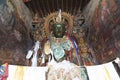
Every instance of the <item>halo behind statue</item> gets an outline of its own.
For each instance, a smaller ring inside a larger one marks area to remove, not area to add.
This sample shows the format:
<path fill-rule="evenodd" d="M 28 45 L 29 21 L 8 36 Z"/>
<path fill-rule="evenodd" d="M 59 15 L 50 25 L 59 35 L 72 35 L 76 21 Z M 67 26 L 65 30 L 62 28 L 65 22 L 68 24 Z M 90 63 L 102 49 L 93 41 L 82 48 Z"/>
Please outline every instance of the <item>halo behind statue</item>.
<path fill-rule="evenodd" d="M 60 23 L 63 24 L 61 23 L 65 24 L 67 23 L 66 27 L 67 25 L 67 30 L 68 30 L 70 34 L 72 34 L 73 26 L 73 19 L 72 15 L 68 14 L 70 13 L 62 12 L 54 12 L 48 15 L 48 16 L 44 18 L 45 20 L 44 25 L 46 33 L 46 36 L 49 37 L 50 33 L 50 24 L 53 24 Z M 61 16 L 60 17 L 60 15 L 61 15 Z"/>

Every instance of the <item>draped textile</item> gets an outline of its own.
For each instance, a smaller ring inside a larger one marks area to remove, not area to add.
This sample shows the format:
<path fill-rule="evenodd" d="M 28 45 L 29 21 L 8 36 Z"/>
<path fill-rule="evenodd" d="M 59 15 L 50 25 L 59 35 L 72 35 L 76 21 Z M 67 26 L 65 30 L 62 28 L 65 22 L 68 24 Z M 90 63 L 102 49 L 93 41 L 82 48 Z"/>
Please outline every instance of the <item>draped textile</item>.
<path fill-rule="evenodd" d="M 6 63 L 0 66 L 0 80 L 6 80 L 8 76 L 8 63 Z"/>
<path fill-rule="evenodd" d="M 9 75 L 7 79 L 8 80 L 46 80 L 46 75 L 47 67 L 35 67 L 21 66 L 13 65 L 9 65 L 9 72 L 8 70 Z"/>
<path fill-rule="evenodd" d="M 53 65 L 49 65 L 45 67 L 30 67 L 26 66 L 10 65 L 7 64 L 1 65 L 0 70 L 0 80 L 120 80 L 120 76 L 117 74 L 119 74 L 117 70 L 120 70 L 120 69 L 118 65 L 115 65 L 112 63 L 115 62 L 117 64 L 117 62 L 115 60 L 104 64 L 91 66 L 78 66 L 68 61 L 64 61 L 66 60 L 63 61 L 58 63 L 56 63 Z M 119 68 L 119 69 L 116 69 L 116 66 Z"/>

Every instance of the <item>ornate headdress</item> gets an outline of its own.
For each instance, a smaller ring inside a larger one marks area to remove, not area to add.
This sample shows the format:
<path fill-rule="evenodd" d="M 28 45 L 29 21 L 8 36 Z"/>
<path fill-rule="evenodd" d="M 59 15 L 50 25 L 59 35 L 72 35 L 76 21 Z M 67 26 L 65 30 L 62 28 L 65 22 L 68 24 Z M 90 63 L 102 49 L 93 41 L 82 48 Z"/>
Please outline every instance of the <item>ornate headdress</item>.
<path fill-rule="evenodd" d="M 61 10 L 59 10 L 59 12 L 57 16 L 53 17 L 54 24 L 55 23 L 64 23 L 64 18 L 62 17 Z"/>
<path fill-rule="evenodd" d="M 50 32 L 50 27 L 49 29 L 50 26 L 48 25 L 57 23 L 61 24 L 65 24 L 66 21 L 69 27 L 68 29 L 70 33 L 71 34 L 72 34 L 73 22 L 73 18 L 70 14 L 65 12 L 61 12 L 61 10 L 58 11 L 60 12 L 54 12 L 50 14 L 46 17 L 45 18 L 44 17 L 45 21 L 44 25 L 47 37 L 49 36 Z"/>

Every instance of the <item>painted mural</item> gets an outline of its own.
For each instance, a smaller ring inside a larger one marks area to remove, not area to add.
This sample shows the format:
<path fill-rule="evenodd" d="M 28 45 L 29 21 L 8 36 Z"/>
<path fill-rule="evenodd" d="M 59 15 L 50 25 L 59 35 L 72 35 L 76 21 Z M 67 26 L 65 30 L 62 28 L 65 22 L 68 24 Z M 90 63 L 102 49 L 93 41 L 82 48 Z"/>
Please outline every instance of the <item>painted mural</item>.
<path fill-rule="evenodd" d="M 90 35 L 92 36 L 89 36 L 90 42 L 93 42 L 91 43 L 90 43 L 94 48 L 99 57 L 101 56 L 103 60 L 101 62 L 105 60 L 107 61 L 106 57 L 107 58 L 111 56 L 114 56 L 119 55 L 119 50 L 116 49 L 116 45 L 119 45 L 115 43 L 119 42 L 120 37 L 116 34 L 119 34 L 120 32 L 118 31 L 120 26 L 120 8 L 119 6 L 120 2 L 117 0 L 102 0 L 99 2 L 99 6 L 97 7 L 94 15 L 92 24 L 90 30 Z M 110 54 L 109 51 L 111 50 L 112 50 Z M 111 58 L 112 60 L 114 57 Z M 97 45 L 95 44 L 98 43 Z"/>

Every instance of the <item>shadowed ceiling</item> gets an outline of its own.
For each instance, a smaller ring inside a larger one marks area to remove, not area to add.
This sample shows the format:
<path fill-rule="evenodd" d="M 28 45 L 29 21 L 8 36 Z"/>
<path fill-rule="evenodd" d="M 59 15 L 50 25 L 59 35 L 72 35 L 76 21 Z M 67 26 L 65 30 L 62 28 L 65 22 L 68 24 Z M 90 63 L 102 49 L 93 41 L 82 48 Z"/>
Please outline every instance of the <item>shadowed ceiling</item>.
<path fill-rule="evenodd" d="M 73 15 L 75 15 L 80 9 L 82 12 L 83 9 L 87 4 L 90 0 L 23 0 L 28 7 L 28 8 L 34 13 L 32 14 L 37 13 L 41 16 L 39 17 L 43 17 L 47 15 L 52 12 L 57 11 L 60 9 L 65 12 L 67 12 Z"/>

